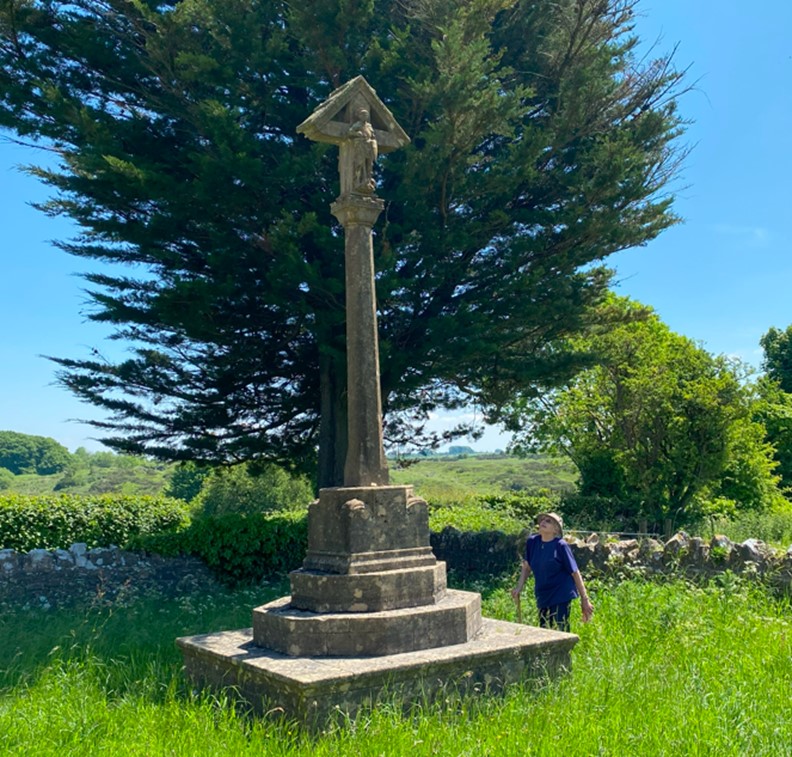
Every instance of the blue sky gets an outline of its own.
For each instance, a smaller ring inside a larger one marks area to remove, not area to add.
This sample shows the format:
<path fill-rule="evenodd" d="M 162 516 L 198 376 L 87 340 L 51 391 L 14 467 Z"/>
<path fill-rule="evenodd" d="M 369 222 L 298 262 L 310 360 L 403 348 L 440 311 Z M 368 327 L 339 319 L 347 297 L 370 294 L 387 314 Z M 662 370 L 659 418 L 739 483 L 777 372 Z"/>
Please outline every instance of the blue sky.
<path fill-rule="evenodd" d="M 762 0 L 755 6 L 721 0 L 643 0 L 638 27 L 640 36 L 663 52 L 677 45 L 676 66 L 689 69 L 688 81 L 696 86 L 680 100 L 682 116 L 693 121 L 684 139 L 692 148 L 679 181 L 675 210 L 685 221 L 644 247 L 624 252 L 607 259 L 618 272 L 618 292 L 652 306 L 672 329 L 700 342 L 708 351 L 736 356 L 758 367 L 761 357 L 759 338 L 771 326 L 786 328 L 792 321 L 792 1 Z M 86 321 L 84 285 L 76 274 L 88 265 L 57 250 L 49 240 L 68 238 L 74 230 L 67 220 L 46 218 L 28 204 L 46 199 L 47 189 L 15 170 L 17 164 L 36 161 L 37 155 L 4 141 L 0 134 L 0 320 L 4 325 L 0 342 L 0 428 L 53 437 L 72 450 L 79 446 L 100 450 L 94 429 L 69 419 L 99 417 L 97 412 L 54 384 L 54 365 L 40 356 L 87 357 L 92 346 L 100 347 L 108 331 Z M 483 450 L 506 446 L 507 438 L 492 430 L 472 447 Z M 436 417 L 436 428 L 452 423 L 453 418 Z"/>

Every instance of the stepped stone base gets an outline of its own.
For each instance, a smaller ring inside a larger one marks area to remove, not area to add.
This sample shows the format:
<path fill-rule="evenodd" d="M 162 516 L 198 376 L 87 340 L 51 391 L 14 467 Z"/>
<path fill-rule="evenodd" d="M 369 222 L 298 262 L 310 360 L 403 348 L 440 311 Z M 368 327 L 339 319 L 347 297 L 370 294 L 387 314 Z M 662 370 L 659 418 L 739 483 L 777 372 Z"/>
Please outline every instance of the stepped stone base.
<path fill-rule="evenodd" d="M 484 618 L 480 632 L 466 643 L 377 657 L 293 657 L 257 646 L 250 629 L 179 638 L 177 642 L 182 650 L 187 675 L 196 686 L 229 687 L 257 713 L 277 712 L 308 725 L 321 725 L 337 711 L 353 715 L 362 707 L 397 698 L 405 702 L 430 701 L 452 695 L 486 691 L 497 693 L 510 684 L 547 675 L 552 676 L 570 668 L 570 652 L 578 640 L 576 635 Z"/>
<path fill-rule="evenodd" d="M 301 570 L 290 573 L 292 594 L 253 610 L 253 629 L 179 638 L 187 674 L 197 686 L 230 687 L 258 712 L 278 712 L 312 727 L 339 711 L 353 716 L 360 707 L 395 698 L 406 704 L 485 690 L 498 691 L 507 685 L 538 675 L 552 675 L 570 667 L 570 651 L 578 639 L 574 635 L 482 618 L 480 594 L 447 589 L 445 563 L 436 560 L 429 543 L 427 502 L 413 495 L 412 486 L 385 486 L 324 488 L 309 511 L 308 551 Z"/>
<path fill-rule="evenodd" d="M 473 639 L 480 630 L 482 622 L 480 594 L 449 589 L 436 604 L 386 611 L 362 613 L 336 613 L 318 614 L 295 608 L 287 596 L 253 610 L 253 635 L 255 644 L 292 656 L 381 656 L 463 643 Z"/>
<path fill-rule="evenodd" d="M 365 613 L 425 605 L 433 605 L 446 594 L 446 563 L 436 561 L 430 565 L 421 567 L 360 574 L 337 574 L 309 571 L 302 569 L 290 573 L 291 591 L 291 603 L 293 607 L 318 613 Z"/>

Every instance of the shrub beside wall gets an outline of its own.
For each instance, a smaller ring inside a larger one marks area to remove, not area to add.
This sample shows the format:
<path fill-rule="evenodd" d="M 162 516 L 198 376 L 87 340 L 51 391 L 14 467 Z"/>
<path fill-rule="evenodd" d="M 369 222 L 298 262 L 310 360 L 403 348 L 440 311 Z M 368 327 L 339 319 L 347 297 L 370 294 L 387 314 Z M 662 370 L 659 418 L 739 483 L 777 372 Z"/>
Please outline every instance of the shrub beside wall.
<path fill-rule="evenodd" d="M 73 544 L 85 544 L 87 549 L 114 545 L 164 557 L 191 556 L 200 558 L 216 575 L 230 582 L 256 581 L 268 574 L 285 573 L 301 566 L 307 547 L 307 513 L 298 511 L 200 516 L 191 521 L 184 501 L 160 497 L 100 495 L 95 497 L 66 495 L 25 496 L 0 494 L 0 546 L 9 561 L 12 554 L 66 550 Z M 582 571 L 587 574 L 633 572 L 646 574 L 681 572 L 688 575 L 711 575 L 728 570 L 766 576 L 788 589 L 792 580 L 792 546 L 786 553 L 771 549 L 759 540 L 749 539 L 739 544 L 719 536 L 709 542 L 680 533 L 664 543 L 650 539 L 617 541 L 593 536 L 584 541 L 568 538 Z M 514 502 L 499 500 L 485 503 L 490 509 L 483 520 L 492 525 L 493 514 L 501 514 L 506 526 L 503 530 L 481 530 L 483 524 L 473 517 L 482 508 L 433 508 L 430 521 L 432 549 L 452 569 L 491 573 L 517 570 L 527 530 L 518 536 L 514 524 L 531 520 L 544 501 L 522 502 L 518 519 Z M 51 563 L 39 554 L 35 565 Z M 53 565 L 64 562 L 55 555 Z"/>
<path fill-rule="evenodd" d="M 307 549 L 307 514 L 303 512 L 275 512 L 254 514 L 231 514 L 197 518 L 185 529 L 178 532 L 140 537 L 131 543 L 130 547 L 167 556 L 186 554 L 199 557 L 221 578 L 234 582 L 258 581 L 265 574 L 286 572 L 300 567 Z"/>
<path fill-rule="evenodd" d="M 127 544 L 133 538 L 149 534 L 173 532 L 186 527 L 189 522 L 187 506 L 183 501 L 164 497 L 111 495 L 81 496 L 64 494 L 38 496 L 14 494 L 0 494 L 0 549 L 13 549 L 25 552 L 36 548 L 49 549 L 65 548 L 74 543 L 85 543 L 89 547 Z"/>

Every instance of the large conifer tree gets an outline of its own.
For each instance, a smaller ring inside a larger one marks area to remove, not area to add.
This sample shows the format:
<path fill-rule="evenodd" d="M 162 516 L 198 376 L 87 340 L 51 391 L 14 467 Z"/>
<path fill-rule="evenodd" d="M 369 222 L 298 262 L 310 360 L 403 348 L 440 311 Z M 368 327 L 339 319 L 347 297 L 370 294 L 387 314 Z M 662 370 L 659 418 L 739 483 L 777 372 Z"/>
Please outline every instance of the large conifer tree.
<path fill-rule="evenodd" d="M 674 221 L 668 187 L 679 160 L 674 141 L 682 129 L 674 106 L 681 79 L 668 57 L 639 61 L 632 29 L 635 0 L 180 0 L 4 0 L 0 6 L 0 123 L 28 141 L 40 140 L 58 150 L 60 167 L 37 174 L 57 191 L 45 211 L 70 215 L 82 229 L 79 237 L 60 245 L 70 254 L 117 264 L 112 273 L 88 275 L 93 303 L 89 318 L 114 325 L 117 336 L 134 347 L 124 362 L 59 358 L 61 381 L 83 399 L 108 410 L 105 441 L 119 450 L 214 462 L 255 458 L 311 462 L 319 448 L 319 484 L 339 483 L 345 454 L 343 238 L 328 206 L 338 193 L 335 149 L 299 138 L 294 129 L 336 86 L 362 72 L 412 138 L 412 145 L 380 160 L 378 193 L 389 203 L 376 229 L 383 399 L 390 435 L 413 434 L 430 409 L 472 401 L 487 409 L 517 386 L 551 384 L 579 367 L 575 356 L 550 347 L 581 328 L 610 281 L 600 261 L 616 251 L 644 243 Z"/>

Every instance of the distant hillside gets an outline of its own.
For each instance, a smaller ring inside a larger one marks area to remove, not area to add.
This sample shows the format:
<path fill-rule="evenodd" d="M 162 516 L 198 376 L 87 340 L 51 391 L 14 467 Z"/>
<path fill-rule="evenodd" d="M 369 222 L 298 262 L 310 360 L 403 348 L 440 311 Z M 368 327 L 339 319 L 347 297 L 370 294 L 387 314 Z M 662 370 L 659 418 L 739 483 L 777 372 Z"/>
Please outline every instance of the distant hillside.
<path fill-rule="evenodd" d="M 442 455 L 406 460 L 407 467 L 397 469 L 395 461 L 390 461 L 392 483 L 414 485 L 417 493 L 428 499 L 449 498 L 456 499 L 475 494 L 515 491 L 537 492 L 542 489 L 560 492 L 574 490 L 577 476 L 574 466 L 568 461 L 543 455 L 533 455 L 523 459 L 503 454 L 477 454 L 460 456 Z"/>
<path fill-rule="evenodd" d="M 4 480 L 2 490 L 26 494 L 48 494 L 52 493 L 91 494 L 118 493 L 123 494 L 160 495 L 169 480 L 174 465 L 157 461 L 106 452 L 88 453 L 81 449 L 72 455 L 67 470 L 49 475 L 21 474 Z"/>

